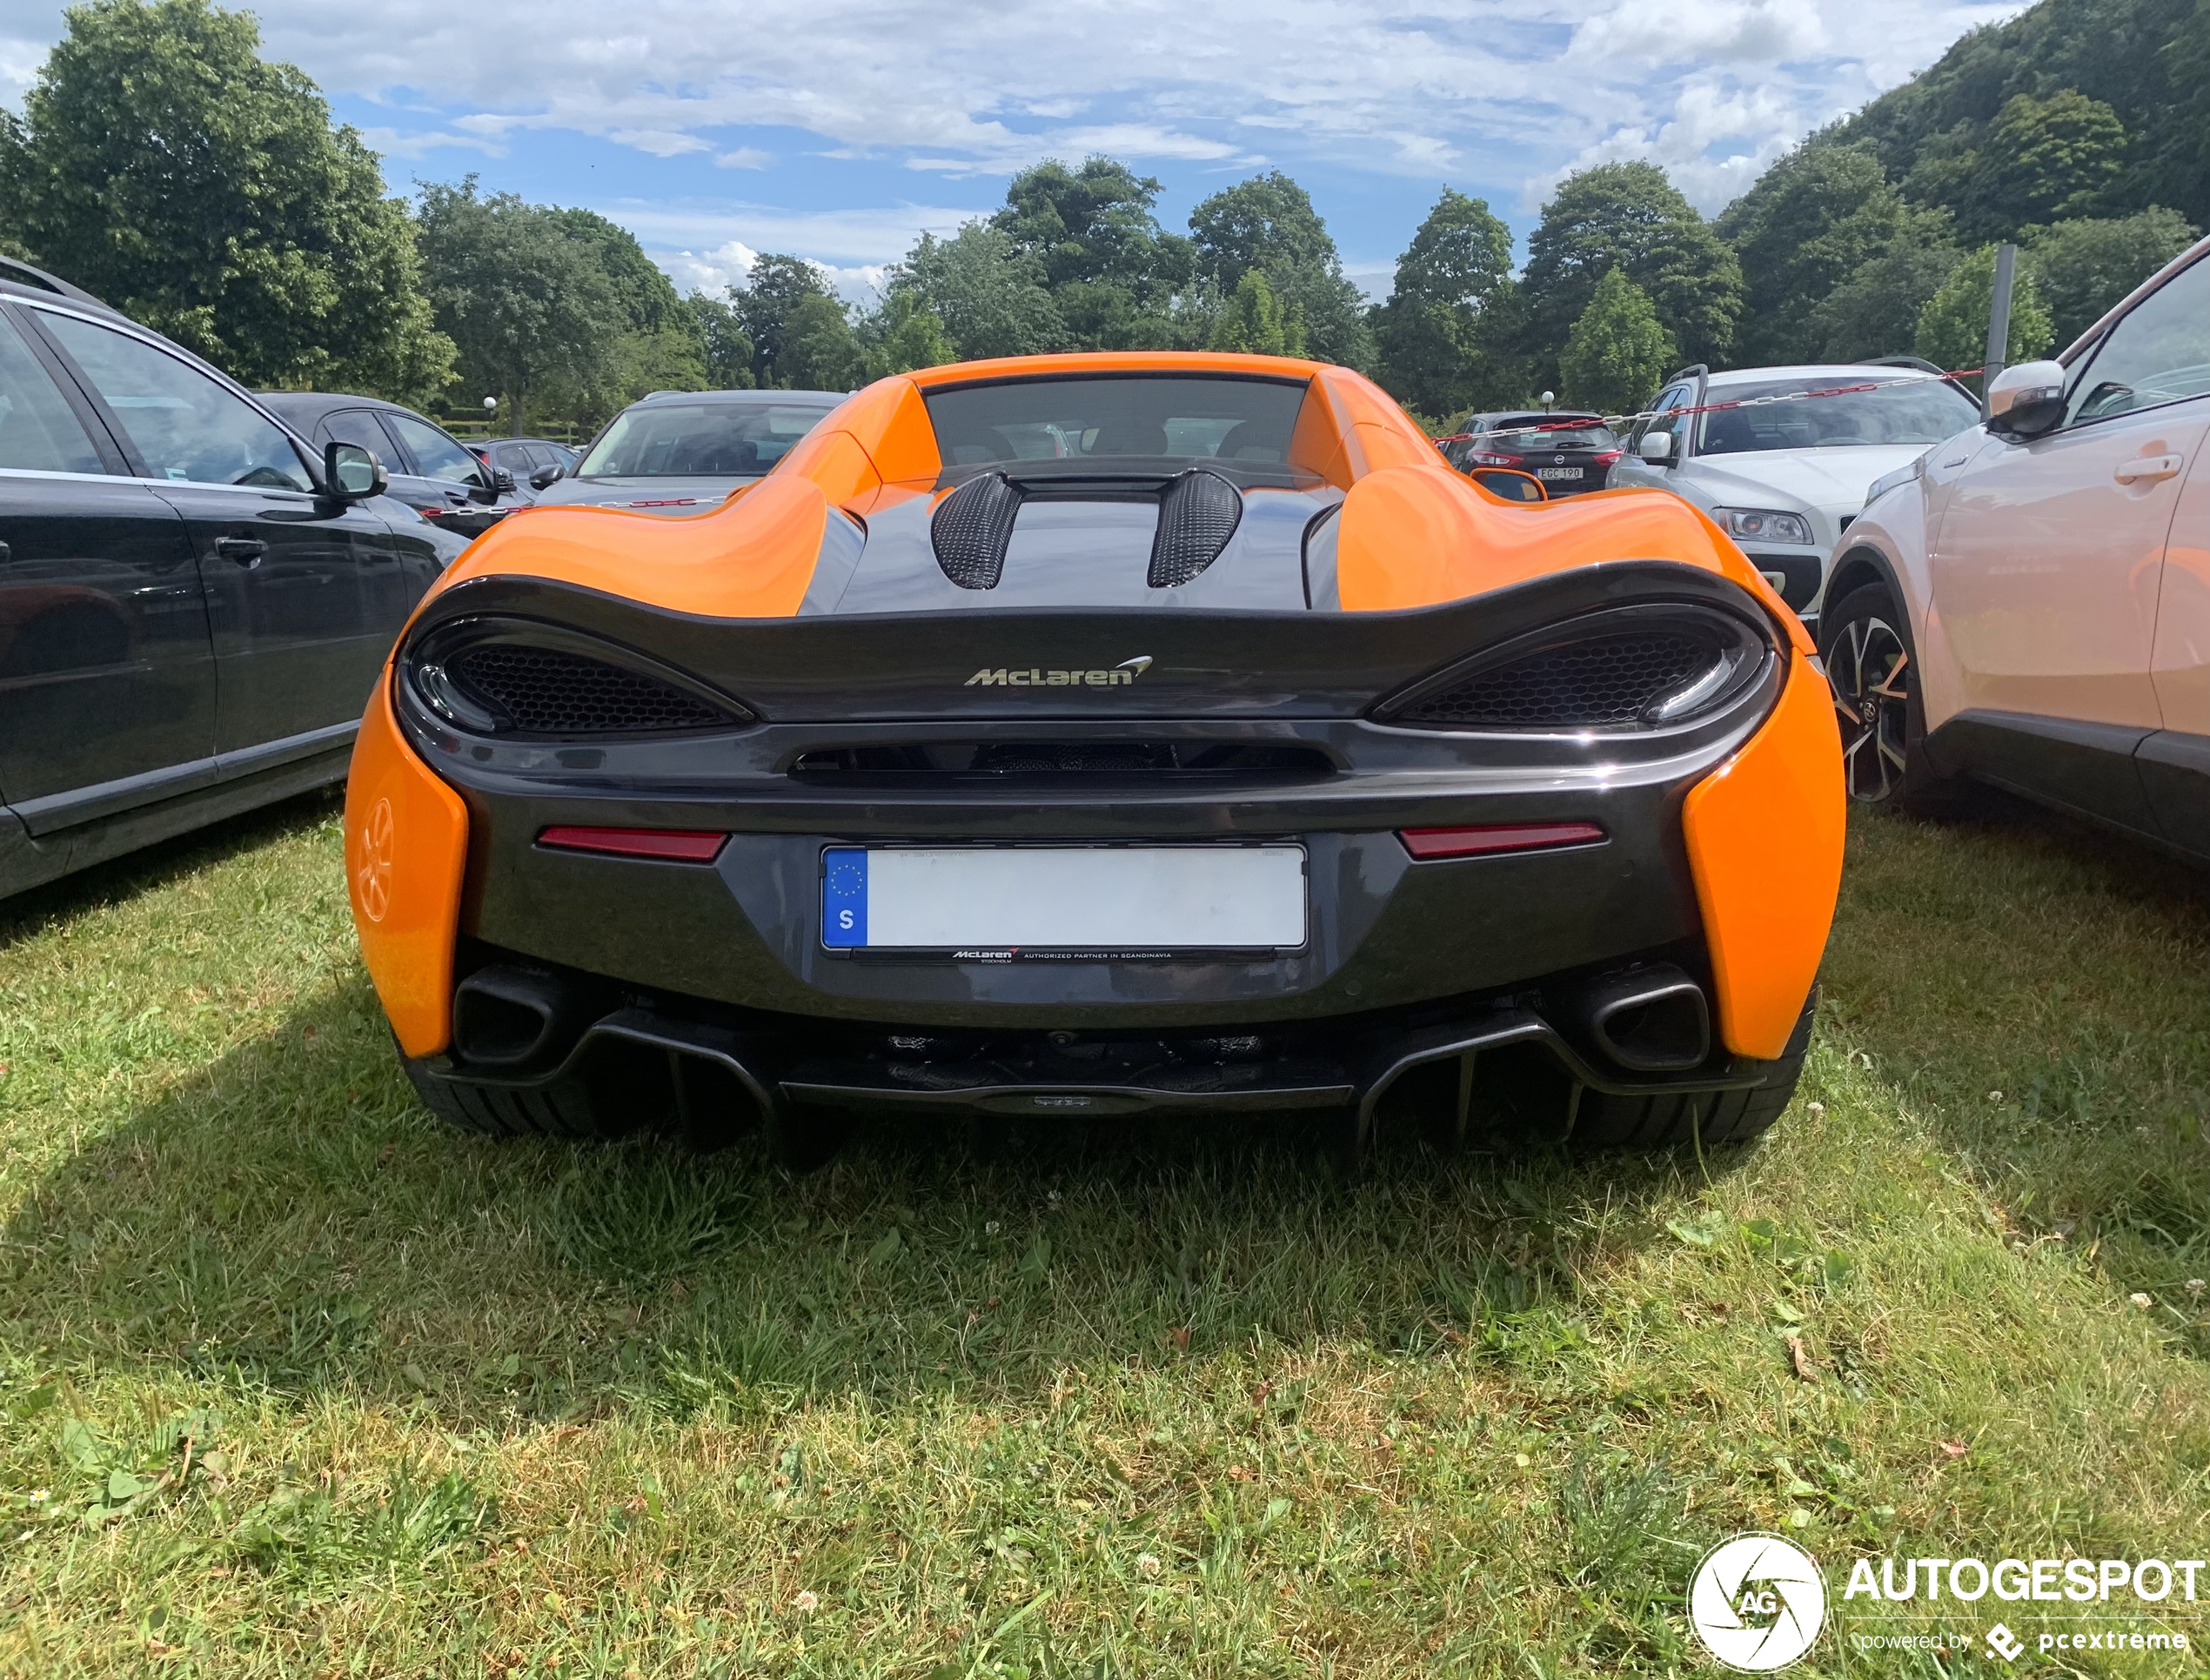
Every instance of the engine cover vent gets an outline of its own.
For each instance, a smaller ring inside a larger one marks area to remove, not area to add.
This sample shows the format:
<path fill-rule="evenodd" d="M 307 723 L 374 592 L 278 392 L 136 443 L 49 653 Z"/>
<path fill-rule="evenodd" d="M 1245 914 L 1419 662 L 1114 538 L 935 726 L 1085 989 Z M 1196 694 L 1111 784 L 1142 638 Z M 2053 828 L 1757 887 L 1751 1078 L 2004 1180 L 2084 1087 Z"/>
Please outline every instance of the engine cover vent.
<path fill-rule="evenodd" d="M 546 736 L 638 734 L 728 726 L 732 720 L 699 698 L 652 677 L 566 650 L 505 641 L 478 641 L 462 648 L 445 661 L 445 672 L 458 686 L 494 712 L 512 733 Z"/>
<path fill-rule="evenodd" d="M 1243 498 L 1235 486 L 1217 473 L 1195 468 L 1178 476 L 1162 495 L 1148 573 L 1148 585 L 1155 589 L 1187 584 L 1216 560 L 1239 526 Z"/>
<path fill-rule="evenodd" d="M 1000 472 L 974 479 L 946 498 L 931 519 L 931 542 L 939 566 L 950 580 L 963 589 L 988 590 L 998 586 L 1022 494 Z"/>

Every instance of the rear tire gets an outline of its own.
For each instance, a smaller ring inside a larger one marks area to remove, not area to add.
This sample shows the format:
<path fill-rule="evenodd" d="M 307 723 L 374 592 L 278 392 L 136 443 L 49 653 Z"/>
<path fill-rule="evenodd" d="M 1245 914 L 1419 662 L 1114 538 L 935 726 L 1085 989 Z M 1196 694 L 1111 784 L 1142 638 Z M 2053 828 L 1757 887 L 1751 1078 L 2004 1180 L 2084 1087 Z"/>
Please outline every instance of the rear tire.
<path fill-rule="evenodd" d="M 607 1138 L 620 1135 L 629 1128 L 609 1121 L 584 1080 L 569 1078 L 539 1089 L 514 1089 L 449 1081 L 431 1074 L 425 1061 L 401 1056 L 402 1065 L 425 1107 L 455 1128 L 479 1135 L 500 1137 Z"/>
<path fill-rule="evenodd" d="M 1852 801 L 1877 809 L 1925 812 L 1953 801 L 1957 788 L 1932 769 L 1925 749 L 1925 718 L 1909 620 L 1884 584 L 1869 584 L 1853 590 L 1821 616 L 1820 648 L 1842 734 L 1845 786 Z"/>
<path fill-rule="evenodd" d="M 1812 1032 L 1818 993 L 1815 986 L 1780 1056 L 1765 1064 L 1765 1076 L 1757 1086 L 1722 1091 L 1620 1097 L 1588 1090 L 1582 1098 L 1569 1141 L 1578 1147 L 1657 1151 L 1693 1142 L 1710 1147 L 1747 1142 L 1768 1130 L 1786 1108 L 1798 1083 Z"/>

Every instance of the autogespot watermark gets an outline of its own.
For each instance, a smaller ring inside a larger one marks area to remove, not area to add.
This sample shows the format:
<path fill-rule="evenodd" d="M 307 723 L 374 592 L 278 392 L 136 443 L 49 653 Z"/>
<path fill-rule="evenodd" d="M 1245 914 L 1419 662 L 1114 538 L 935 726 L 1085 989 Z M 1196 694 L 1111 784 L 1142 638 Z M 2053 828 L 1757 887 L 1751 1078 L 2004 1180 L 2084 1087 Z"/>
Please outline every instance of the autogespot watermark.
<path fill-rule="evenodd" d="M 2210 1593 L 2205 1559 L 1883 1557 L 1854 1559 L 1839 1603 L 1840 1615 L 1857 1608 L 1925 1619 L 1972 1616 L 1985 1601 L 2098 1607 L 2053 1613 L 2022 1608 L 2010 1616 L 2045 1623 L 2039 1630 L 2015 1631 L 2004 1622 L 1907 1631 L 1846 1631 L 1842 1636 L 1854 1651 L 1971 1655 L 2008 1664 L 2026 1652 L 2188 1652 L 2193 1649 L 2187 1631 L 2173 1624 L 2172 1606 L 2197 1603 L 2198 1588 Z M 1691 1583 L 1689 1618 L 1704 1648 L 1721 1663 L 1745 1673 L 1772 1672 L 1791 1666 L 1811 1652 L 1828 1620 L 1830 1605 L 1823 1570 L 1808 1550 L 1779 1536 L 1753 1532 L 1725 1541 L 1704 1559 Z"/>

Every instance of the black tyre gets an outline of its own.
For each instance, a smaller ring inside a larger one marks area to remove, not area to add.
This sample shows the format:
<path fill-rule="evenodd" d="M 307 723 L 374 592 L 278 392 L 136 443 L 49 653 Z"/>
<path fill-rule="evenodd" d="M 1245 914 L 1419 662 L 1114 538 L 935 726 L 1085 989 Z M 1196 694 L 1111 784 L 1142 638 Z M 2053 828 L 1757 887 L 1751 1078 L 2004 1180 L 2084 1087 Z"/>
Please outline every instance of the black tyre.
<path fill-rule="evenodd" d="M 1812 1033 L 1817 995 L 1815 986 L 1780 1056 L 1765 1065 L 1765 1077 L 1758 1085 L 1732 1090 L 1655 1096 L 1625 1097 L 1585 1092 L 1577 1110 L 1569 1141 L 1580 1148 L 1658 1150 L 1695 1142 L 1708 1147 L 1746 1142 L 1769 1129 L 1788 1106 L 1797 1087 Z"/>
<path fill-rule="evenodd" d="M 1931 766 L 1924 748 L 1925 720 L 1908 618 L 1884 585 L 1872 584 L 1853 590 L 1821 616 L 1821 653 L 1842 733 L 1845 782 L 1851 800 L 1874 808 L 1918 810 L 1940 804 L 1952 789 Z"/>
<path fill-rule="evenodd" d="M 486 1135 L 509 1137 L 604 1138 L 620 1135 L 631 1128 L 612 1121 L 587 1083 L 580 1079 L 562 1080 L 545 1088 L 519 1090 L 447 1081 L 431 1074 L 423 1061 L 402 1056 L 402 1063 L 421 1101 L 431 1111 L 459 1129 Z"/>

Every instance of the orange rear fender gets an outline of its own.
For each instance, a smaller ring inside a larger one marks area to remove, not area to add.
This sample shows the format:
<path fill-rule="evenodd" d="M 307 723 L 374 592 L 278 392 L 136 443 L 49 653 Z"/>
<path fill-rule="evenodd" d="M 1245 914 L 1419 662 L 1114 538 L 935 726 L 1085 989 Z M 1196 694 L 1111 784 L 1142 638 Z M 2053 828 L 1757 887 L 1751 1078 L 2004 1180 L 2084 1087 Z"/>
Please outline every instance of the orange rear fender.
<path fill-rule="evenodd" d="M 454 954 L 468 840 L 467 810 L 457 793 L 429 769 L 399 733 L 391 706 L 389 666 L 370 700 L 354 748 L 346 792 L 345 833 L 349 895 L 364 959 L 378 996 L 405 1054 L 420 1058 L 444 1049 L 450 1041 Z"/>

